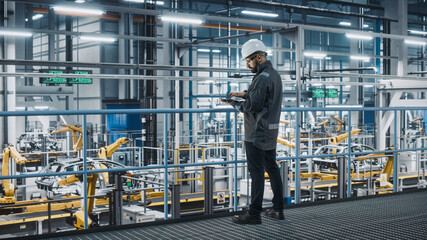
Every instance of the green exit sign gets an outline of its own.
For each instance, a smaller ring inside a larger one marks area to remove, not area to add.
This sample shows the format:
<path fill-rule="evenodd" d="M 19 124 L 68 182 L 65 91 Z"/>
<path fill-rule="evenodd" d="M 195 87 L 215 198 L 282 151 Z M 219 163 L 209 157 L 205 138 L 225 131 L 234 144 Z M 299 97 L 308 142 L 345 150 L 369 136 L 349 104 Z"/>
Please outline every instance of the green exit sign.
<path fill-rule="evenodd" d="M 312 89 L 311 96 L 313 98 L 338 98 L 338 93 L 337 89 Z"/>
<path fill-rule="evenodd" d="M 43 84 L 53 85 L 58 84 L 90 84 L 94 83 L 92 78 L 88 78 L 80 77 L 77 76 L 72 78 L 51 77 L 43 78 L 45 77 L 40 77 L 40 83 Z M 39 71 L 42 73 L 61 74 L 72 74 L 81 75 L 92 74 L 92 70 L 56 70 L 58 69 L 52 70 L 43 69 Z"/>
<path fill-rule="evenodd" d="M 93 82 L 91 78 L 86 78 L 74 77 L 76 78 L 72 78 L 67 82 L 70 84 L 92 84 Z M 90 74 L 93 72 L 91 71 L 87 71 L 78 70 L 74 71 L 69 71 L 69 73 L 72 73 L 77 75 L 80 74 L 84 75 L 86 74 Z"/>
<path fill-rule="evenodd" d="M 47 77 L 49 78 L 43 78 L 43 83 L 50 84 L 66 84 L 67 82 L 67 78 Z M 48 70 L 44 73 L 59 74 L 63 74 L 65 72 L 62 70 Z"/>
<path fill-rule="evenodd" d="M 325 91 L 322 89 L 313 89 L 312 92 L 312 98 L 325 98 Z"/>

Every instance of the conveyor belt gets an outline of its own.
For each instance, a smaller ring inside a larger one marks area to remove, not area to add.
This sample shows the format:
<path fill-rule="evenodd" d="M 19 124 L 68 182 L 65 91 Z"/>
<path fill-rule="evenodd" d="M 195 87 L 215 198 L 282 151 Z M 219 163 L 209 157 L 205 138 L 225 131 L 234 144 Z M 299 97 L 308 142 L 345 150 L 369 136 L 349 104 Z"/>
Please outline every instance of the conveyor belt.
<path fill-rule="evenodd" d="M 125 229 L 116 229 L 109 232 L 107 227 L 101 232 L 81 232 L 77 235 L 57 237 L 52 239 L 77 239 L 81 240 L 92 239 L 202 239 L 427 239 L 427 191 L 422 191 L 385 195 L 378 197 L 368 197 L 363 199 L 337 202 L 326 204 L 319 204 L 303 207 L 293 207 L 285 209 L 286 219 L 281 221 L 274 220 L 263 217 L 262 225 L 237 225 L 231 222 L 231 216 L 194 220 L 190 220 L 160 224 L 149 226 L 135 226 Z"/>

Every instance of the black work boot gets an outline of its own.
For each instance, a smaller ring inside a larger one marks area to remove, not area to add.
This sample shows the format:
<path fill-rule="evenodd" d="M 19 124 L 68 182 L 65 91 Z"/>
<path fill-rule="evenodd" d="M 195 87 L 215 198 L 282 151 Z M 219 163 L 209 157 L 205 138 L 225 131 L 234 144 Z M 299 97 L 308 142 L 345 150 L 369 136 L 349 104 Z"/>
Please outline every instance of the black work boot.
<path fill-rule="evenodd" d="M 283 211 L 284 210 L 276 210 L 272 208 L 265 210 L 265 216 L 275 219 L 280 220 L 286 219 L 285 218 Z"/>
<path fill-rule="evenodd" d="M 241 215 L 237 215 L 233 216 L 232 220 L 234 223 L 241 224 L 260 224 L 262 223 L 261 216 L 260 214 L 253 214 L 253 215 L 248 212 L 245 212 L 245 213 Z"/>

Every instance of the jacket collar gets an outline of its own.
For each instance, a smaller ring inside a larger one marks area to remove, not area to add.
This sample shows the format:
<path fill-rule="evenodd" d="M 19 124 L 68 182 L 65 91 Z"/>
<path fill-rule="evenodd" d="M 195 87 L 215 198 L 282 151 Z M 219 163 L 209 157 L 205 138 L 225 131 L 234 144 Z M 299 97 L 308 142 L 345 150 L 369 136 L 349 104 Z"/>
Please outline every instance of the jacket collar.
<path fill-rule="evenodd" d="M 272 64 L 270 60 L 267 60 L 267 61 L 259 65 L 258 65 L 257 69 L 258 67 L 256 75 L 257 76 L 267 68 L 272 68 Z"/>

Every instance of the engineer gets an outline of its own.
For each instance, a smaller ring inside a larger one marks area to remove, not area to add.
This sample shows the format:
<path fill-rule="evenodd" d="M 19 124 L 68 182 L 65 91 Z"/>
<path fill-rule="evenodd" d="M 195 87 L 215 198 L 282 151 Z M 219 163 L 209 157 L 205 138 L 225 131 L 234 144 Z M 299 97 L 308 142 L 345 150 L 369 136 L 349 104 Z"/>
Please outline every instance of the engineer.
<path fill-rule="evenodd" d="M 276 162 L 276 148 L 283 95 L 282 90 L 282 83 L 279 73 L 272 67 L 272 63 L 267 58 L 266 48 L 262 41 L 255 39 L 251 39 L 242 45 L 242 56 L 246 61 L 246 66 L 255 74 L 248 89 L 242 92 L 229 92 L 228 98 L 239 97 L 244 99 L 244 101 L 220 100 L 231 105 L 237 110 L 244 113 L 245 143 L 248 168 L 252 180 L 251 195 L 251 201 L 249 209 L 244 214 L 233 216 L 232 222 L 240 224 L 262 224 L 261 216 L 265 181 L 264 176 L 265 170 L 268 174 L 274 196 L 272 200 L 274 208 L 266 210 L 265 215 L 280 220 L 284 219 L 283 208 L 284 200 L 280 172 Z"/>

